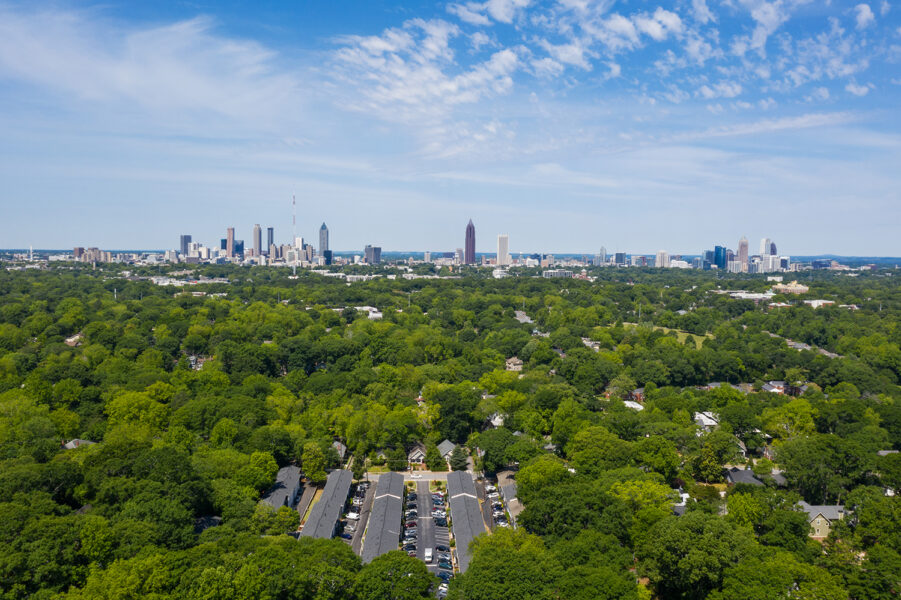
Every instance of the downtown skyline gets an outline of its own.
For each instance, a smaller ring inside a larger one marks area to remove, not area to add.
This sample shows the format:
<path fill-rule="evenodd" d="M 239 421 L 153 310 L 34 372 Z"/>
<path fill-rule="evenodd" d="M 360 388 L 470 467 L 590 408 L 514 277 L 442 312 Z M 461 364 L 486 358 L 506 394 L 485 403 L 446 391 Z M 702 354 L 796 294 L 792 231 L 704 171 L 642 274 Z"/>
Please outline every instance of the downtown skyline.
<path fill-rule="evenodd" d="M 380 245 L 385 251 L 461 247 L 458 224 L 472 218 L 484 235 L 510 234 L 512 253 L 524 247 L 550 252 L 596 252 L 598 247 L 691 253 L 748 235 L 755 251 L 758 231 L 781 242 L 787 254 L 898 255 L 896 234 L 901 224 L 901 118 L 896 109 L 901 97 L 901 7 L 888 2 L 829 5 L 810 2 L 749 0 L 642 3 L 493 1 L 484 3 L 359 3 L 347 10 L 326 6 L 239 8 L 210 6 L 203 10 L 179 4 L 0 3 L 1 206 L 0 247 L 168 247 L 181 229 L 209 243 L 233 224 L 247 244 L 253 223 L 270 224 L 278 234 L 290 231 L 290 196 L 298 196 L 298 235 L 315 241 L 321 221 L 329 223 L 338 249 Z M 484 237 L 476 251 L 495 246 Z"/>

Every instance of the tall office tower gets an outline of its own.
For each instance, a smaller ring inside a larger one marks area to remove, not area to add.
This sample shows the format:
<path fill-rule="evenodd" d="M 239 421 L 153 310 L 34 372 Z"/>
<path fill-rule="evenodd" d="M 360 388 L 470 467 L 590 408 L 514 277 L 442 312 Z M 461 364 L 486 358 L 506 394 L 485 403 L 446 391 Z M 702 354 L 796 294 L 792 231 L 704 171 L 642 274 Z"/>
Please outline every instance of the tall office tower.
<path fill-rule="evenodd" d="M 321 252 L 321 256 L 323 257 L 324 263 L 326 265 L 331 265 L 333 261 L 333 255 L 331 250 L 326 250 Z"/>
<path fill-rule="evenodd" d="M 759 255 L 764 256 L 769 254 L 770 248 L 772 241 L 768 238 L 762 238 L 760 244 Z"/>
<path fill-rule="evenodd" d="M 748 239 L 743 235 L 739 242 L 738 249 L 738 261 L 741 266 L 741 272 L 748 272 L 749 244 Z"/>
<path fill-rule="evenodd" d="M 227 228 L 226 249 L 226 256 L 233 257 L 235 253 L 235 249 L 234 245 L 235 241 L 234 236 L 234 228 L 232 227 Z"/>
<path fill-rule="evenodd" d="M 184 256 L 188 256 L 189 246 L 192 241 L 192 235 L 180 235 L 180 253 Z"/>
<path fill-rule="evenodd" d="M 771 241 L 768 251 L 770 255 L 774 256 L 778 254 L 777 250 L 776 243 Z"/>
<path fill-rule="evenodd" d="M 253 241 L 252 239 L 254 255 L 258 257 L 262 255 L 263 250 L 262 243 L 262 230 L 260 224 L 255 224 L 253 228 Z"/>
<path fill-rule="evenodd" d="M 235 255 L 239 255 L 243 257 L 245 251 L 245 247 L 244 240 L 235 240 L 233 249 Z"/>
<path fill-rule="evenodd" d="M 603 245 L 600 249 L 599 256 L 598 255 L 600 264 L 603 264 L 607 262 L 607 253 L 606 249 Z"/>
<path fill-rule="evenodd" d="M 499 234 L 497 240 L 497 254 L 496 265 L 510 265 L 509 242 L 509 236 L 506 234 Z"/>
<path fill-rule="evenodd" d="M 714 259 L 713 263 L 721 270 L 725 270 L 727 266 L 727 249 L 722 246 L 715 246 L 714 253 Z"/>
<path fill-rule="evenodd" d="M 269 249 L 271 254 L 271 249 L 274 245 L 274 227 L 267 227 L 267 241 L 266 248 Z"/>
<path fill-rule="evenodd" d="M 670 265 L 670 259 L 668 253 L 665 251 L 661 250 L 657 252 L 655 262 L 655 267 L 660 268 L 668 268 Z"/>
<path fill-rule="evenodd" d="M 627 264 L 626 263 L 627 258 L 626 253 L 621 252 L 617 252 L 616 254 L 615 252 L 615 264 L 623 266 Z"/>
<path fill-rule="evenodd" d="M 365 261 L 369 264 L 379 264 L 381 259 L 381 247 L 374 247 L 370 245 L 366 245 L 364 249 L 364 255 Z"/>
<path fill-rule="evenodd" d="M 429 251 L 425 251 L 424 254 L 423 262 L 428 263 L 432 262 L 431 261 L 431 252 Z"/>
<path fill-rule="evenodd" d="M 465 239 L 465 248 L 463 260 L 465 264 L 475 264 L 475 248 L 476 244 L 475 237 L 475 229 L 472 220 L 470 219 L 466 228 Z"/>
<path fill-rule="evenodd" d="M 325 223 L 323 222 L 320 228 L 319 235 L 319 249 L 321 254 L 325 251 L 329 250 L 329 231 Z"/>

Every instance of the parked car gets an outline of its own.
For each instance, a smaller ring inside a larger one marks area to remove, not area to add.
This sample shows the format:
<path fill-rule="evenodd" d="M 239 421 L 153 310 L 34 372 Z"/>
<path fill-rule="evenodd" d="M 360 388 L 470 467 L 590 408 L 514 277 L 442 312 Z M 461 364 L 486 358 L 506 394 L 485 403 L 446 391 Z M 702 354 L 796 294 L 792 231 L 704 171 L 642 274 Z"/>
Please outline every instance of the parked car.
<path fill-rule="evenodd" d="M 446 519 L 444 518 L 436 518 L 435 521 L 436 526 L 443 527 L 447 527 L 448 523 Z"/>
<path fill-rule="evenodd" d="M 347 519 L 354 520 L 359 520 L 360 516 L 359 513 L 354 512 L 350 512 L 346 514 Z"/>
<path fill-rule="evenodd" d="M 413 479 L 422 479 L 422 475 L 418 473 L 415 473 L 411 475 L 412 480 Z"/>
<path fill-rule="evenodd" d="M 408 551 L 416 551 L 417 547 L 415 543 L 408 543 L 403 546 L 403 550 Z"/>
<path fill-rule="evenodd" d="M 498 490 L 497 489 L 494 485 L 488 484 L 486 484 L 485 487 L 486 492 L 495 492 Z"/>
<path fill-rule="evenodd" d="M 444 560 L 439 560 L 437 564 L 439 568 L 447 569 L 448 570 L 452 570 L 453 568 L 452 564 L 448 561 Z"/>
<path fill-rule="evenodd" d="M 442 552 L 448 553 L 451 551 L 449 547 L 445 545 L 438 545 L 435 547 L 437 551 Z"/>
<path fill-rule="evenodd" d="M 408 556 L 415 558 L 417 557 L 417 552 L 414 550 L 407 552 Z"/>
<path fill-rule="evenodd" d="M 353 539 L 353 535 L 349 533 L 346 532 L 342 532 L 340 535 L 341 538 L 349 540 Z"/>
<path fill-rule="evenodd" d="M 453 573 L 449 571 L 445 570 L 439 570 L 439 571 L 436 576 L 446 582 L 453 578 Z"/>
<path fill-rule="evenodd" d="M 409 521 L 405 523 L 405 528 L 410 529 L 414 529 L 418 526 L 416 521 Z"/>
<path fill-rule="evenodd" d="M 493 492 L 486 495 L 490 499 L 494 499 L 499 498 L 499 494 L 497 492 Z"/>

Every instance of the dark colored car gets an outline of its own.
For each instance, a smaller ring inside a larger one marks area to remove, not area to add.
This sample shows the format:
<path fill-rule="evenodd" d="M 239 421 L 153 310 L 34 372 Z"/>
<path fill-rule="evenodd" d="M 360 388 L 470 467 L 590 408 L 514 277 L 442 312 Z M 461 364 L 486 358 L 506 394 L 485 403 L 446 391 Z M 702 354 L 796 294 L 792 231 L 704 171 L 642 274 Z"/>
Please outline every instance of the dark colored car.
<path fill-rule="evenodd" d="M 342 532 L 340 535 L 341 538 L 349 540 L 353 539 L 353 535 L 349 533 L 346 532 Z"/>
<path fill-rule="evenodd" d="M 450 548 L 448 546 L 442 545 L 436 545 L 435 549 L 440 552 L 450 552 Z"/>
<path fill-rule="evenodd" d="M 446 519 L 444 518 L 435 518 L 435 524 L 438 526 L 443 527 L 447 527 L 448 523 Z"/>
<path fill-rule="evenodd" d="M 405 528 L 409 529 L 412 528 L 416 528 L 417 526 L 417 522 L 415 521 L 409 521 L 405 523 Z"/>
<path fill-rule="evenodd" d="M 449 571 L 442 570 L 437 573 L 437 577 L 441 579 L 446 582 L 453 578 L 453 574 Z"/>
<path fill-rule="evenodd" d="M 403 546 L 403 550 L 407 551 L 411 551 L 411 550 L 415 551 L 417 548 L 416 544 L 412 543 L 408 543 Z"/>
<path fill-rule="evenodd" d="M 453 567 L 451 563 L 445 560 L 439 560 L 437 564 L 440 569 L 443 569 L 452 570 Z"/>

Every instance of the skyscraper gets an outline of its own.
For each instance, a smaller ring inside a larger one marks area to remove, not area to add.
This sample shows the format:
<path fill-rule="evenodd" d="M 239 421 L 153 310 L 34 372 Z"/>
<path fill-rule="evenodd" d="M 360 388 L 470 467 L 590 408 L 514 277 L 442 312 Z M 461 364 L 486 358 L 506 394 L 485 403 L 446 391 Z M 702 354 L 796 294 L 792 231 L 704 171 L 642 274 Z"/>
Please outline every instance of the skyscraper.
<path fill-rule="evenodd" d="M 509 236 L 506 234 L 499 234 L 497 240 L 497 256 L 496 265 L 508 265 L 511 263 L 509 251 Z"/>
<path fill-rule="evenodd" d="M 466 228 L 465 240 L 464 261 L 465 264 L 475 264 L 475 229 L 472 220 L 470 219 Z"/>
<path fill-rule="evenodd" d="M 180 252 L 183 256 L 187 256 L 188 252 L 188 248 L 192 241 L 192 235 L 180 235 Z"/>
<path fill-rule="evenodd" d="M 605 247 L 601 245 L 600 251 L 598 256 L 600 265 L 601 264 L 603 264 L 607 262 L 607 251 Z"/>
<path fill-rule="evenodd" d="M 722 270 L 726 269 L 728 260 L 727 257 L 727 249 L 722 246 L 715 246 L 714 253 L 714 263 L 718 269 Z"/>
<path fill-rule="evenodd" d="M 775 242 L 771 241 L 769 249 L 769 255 L 770 255 L 774 256 L 778 254 L 777 249 Z"/>
<path fill-rule="evenodd" d="M 740 265 L 741 272 L 746 273 L 748 270 L 749 246 L 748 239 L 743 235 L 738 244 L 738 261 Z"/>
<path fill-rule="evenodd" d="M 657 252 L 655 260 L 655 267 L 660 268 L 668 268 L 670 265 L 670 257 L 666 251 L 661 250 Z"/>
<path fill-rule="evenodd" d="M 234 241 L 234 228 L 232 227 L 227 228 L 226 247 L 226 257 L 233 257 L 235 253 Z"/>
<path fill-rule="evenodd" d="M 366 245 L 364 249 L 364 255 L 365 261 L 369 264 L 379 264 L 381 259 L 381 247 L 374 247 L 370 245 Z"/>
<path fill-rule="evenodd" d="M 762 238 L 760 244 L 759 255 L 764 256 L 769 254 L 770 248 L 772 241 L 768 238 Z"/>
<path fill-rule="evenodd" d="M 254 255 L 258 257 L 262 255 L 262 230 L 260 224 L 255 224 L 253 228 L 253 247 Z"/>
<path fill-rule="evenodd" d="M 320 228 L 319 235 L 319 245 L 320 255 L 324 255 L 324 252 L 329 250 L 329 231 L 325 223 L 323 222 Z"/>
<path fill-rule="evenodd" d="M 274 244 L 274 227 L 267 227 L 267 242 L 266 246 L 267 250 L 271 253 L 271 249 Z"/>

